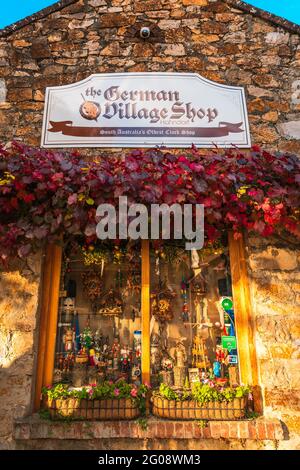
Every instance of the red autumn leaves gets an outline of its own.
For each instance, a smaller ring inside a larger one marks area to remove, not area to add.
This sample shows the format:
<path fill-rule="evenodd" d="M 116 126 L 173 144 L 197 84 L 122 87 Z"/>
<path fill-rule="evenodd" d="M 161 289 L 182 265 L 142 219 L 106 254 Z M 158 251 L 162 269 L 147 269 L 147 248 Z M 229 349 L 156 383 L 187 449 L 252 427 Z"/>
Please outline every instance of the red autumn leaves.
<path fill-rule="evenodd" d="M 95 241 L 95 211 L 100 203 L 108 202 L 117 205 L 118 196 L 127 196 L 129 202 L 143 203 L 148 206 L 153 203 L 202 203 L 205 207 L 205 234 L 208 241 L 217 240 L 224 231 L 232 230 L 238 235 L 244 229 L 266 236 L 285 231 L 300 237 L 299 224 L 299 203 L 300 161 L 296 156 L 281 154 L 272 154 L 253 147 L 251 151 L 242 152 L 238 150 L 212 151 L 204 156 L 194 148 L 185 151 L 180 154 L 157 150 L 134 150 L 126 155 L 109 157 L 97 157 L 97 161 L 84 161 L 78 153 L 69 154 L 61 152 L 27 147 L 15 142 L 9 149 L 0 148 L 0 255 L 3 262 L 17 255 L 23 257 L 38 249 L 46 242 L 54 241 L 63 236 L 65 240 L 80 236 L 87 244 Z"/>

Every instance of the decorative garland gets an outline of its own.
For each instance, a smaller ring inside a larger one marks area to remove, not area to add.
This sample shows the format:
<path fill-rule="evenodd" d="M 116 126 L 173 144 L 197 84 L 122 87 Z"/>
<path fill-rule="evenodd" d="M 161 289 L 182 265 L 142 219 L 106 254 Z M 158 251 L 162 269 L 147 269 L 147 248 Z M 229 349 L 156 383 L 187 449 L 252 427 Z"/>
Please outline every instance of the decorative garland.
<path fill-rule="evenodd" d="M 148 205 L 152 203 L 202 203 L 205 207 L 205 235 L 208 242 L 219 240 L 224 231 L 233 230 L 238 237 L 243 228 L 263 236 L 286 232 L 300 238 L 299 221 L 299 205 L 300 161 L 296 156 L 283 154 L 271 154 L 256 147 L 244 152 L 238 150 L 214 151 L 202 156 L 194 147 L 179 155 L 170 152 L 157 150 L 135 150 L 124 157 L 102 157 L 97 161 L 85 161 L 76 153 L 68 153 L 28 147 L 14 142 L 8 148 L 0 147 L 0 257 L 4 263 L 17 255 L 24 258 L 49 242 L 55 242 L 63 237 L 67 241 L 79 236 L 83 237 L 85 246 L 94 243 L 96 239 L 96 208 L 101 203 L 118 204 L 118 196 L 128 196 L 128 203 L 137 202 Z"/>

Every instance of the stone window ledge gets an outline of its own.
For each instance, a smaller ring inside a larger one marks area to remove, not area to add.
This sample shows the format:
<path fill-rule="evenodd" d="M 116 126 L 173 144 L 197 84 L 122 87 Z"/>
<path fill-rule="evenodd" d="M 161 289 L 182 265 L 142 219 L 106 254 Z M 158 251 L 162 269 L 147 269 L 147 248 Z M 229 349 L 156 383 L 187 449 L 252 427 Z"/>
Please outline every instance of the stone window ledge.
<path fill-rule="evenodd" d="M 271 419 L 261 418 L 254 420 L 228 421 L 209 421 L 206 427 L 202 427 L 195 421 L 158 420 L 152 417 L 147 420 L 147 429 L 144 431 L 137 421 L 76 421 L 66 422 L 50 421 L 39 418 L 36 414 L 26 418 L 15 420 L 14 425 L 14 438 L 18 440 L 43 439 L 76 440 L 125 438 L 134 439 L 233 439 L 268 440 L 284 440 L 284 430 L 280 421 L 276 419 Z"/>

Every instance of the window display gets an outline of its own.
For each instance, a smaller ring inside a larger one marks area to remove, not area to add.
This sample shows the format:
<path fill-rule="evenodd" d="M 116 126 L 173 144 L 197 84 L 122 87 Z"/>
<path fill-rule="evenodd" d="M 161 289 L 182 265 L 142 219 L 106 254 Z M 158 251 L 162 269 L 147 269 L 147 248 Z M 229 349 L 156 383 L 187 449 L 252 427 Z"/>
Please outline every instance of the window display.
<path fill-rule="evenodd" d="M 221 385 L 236 385 L 238 381 L 238 359 L 234 317 L 228 249 L 226 245 L 208 246 L 202 250 L 189 252 L 184 250 L 183 244 L 171 244 L 158 243 L 152 254 L 151 267 L 151 300 L 152 318 L 150 326 L 151 342 L 151 384 L 157 388 L 161 382 L 177 389 L 189 388 L 195 382 L 206 382 L 213 379 Z"/>
<path fill-rule="evenodd" d="M 84 249 L 77 248 L 75 253 L 71 250 L 66 251 L 62 268 L 60 301 L 58 321 L 54 378 L 54 383 L 67 383 L 74 387 L 79 387 L 94 384 L 100 384 L 107 380 L 115 382 L 122 379 L 130 383 L 139 384 L 141 379 L 141 316 L 140 307 L 141 285 L 141 267 L 140 246 L 125 244 L 107 245 L 103 244 L 99 248 L 92 245 Z"/>

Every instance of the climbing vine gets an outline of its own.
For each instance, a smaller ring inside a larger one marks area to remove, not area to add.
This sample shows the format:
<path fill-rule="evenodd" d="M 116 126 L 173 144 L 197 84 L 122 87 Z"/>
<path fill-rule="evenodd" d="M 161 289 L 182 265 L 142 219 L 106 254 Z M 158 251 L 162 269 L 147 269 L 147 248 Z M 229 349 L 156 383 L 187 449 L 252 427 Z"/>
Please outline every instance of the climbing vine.
<path fill-rule="evenodd" d="M 237 238 L 245 228 L 264 237 L 277 233 L 288 233 L 300 238 L 299 221 L 299 201 L 300 161 L 297 156 L 266 152 L 255 146 L 249 152 L 236 149 L 221 151 L 217 149 L 204 154 L 193 147 L 180 153 L 157 149 L 147 150 L 134 150 L 126 155 L 97 157 L 97 161 L 85 159 L 77 152 L 69 153 L 28 147 L 16 142 L 8 146 L 0 145 L 0 255 L 3 263 L 16 256 L 25 257 L 40 248 L 47 242 L 55 242 L 63 236 L 67 241 L 80 235 L 86 247 L 96 241 L 96 208 L 101 203 L 111 203 L 117 205 L 119 196 L 127 196 L 129 204 L 135 202 L 146 204 L 200 203 L 205 205 L 205 237 L 207 242 L 217 242 L 225 231 L 232 230 Z"/>

